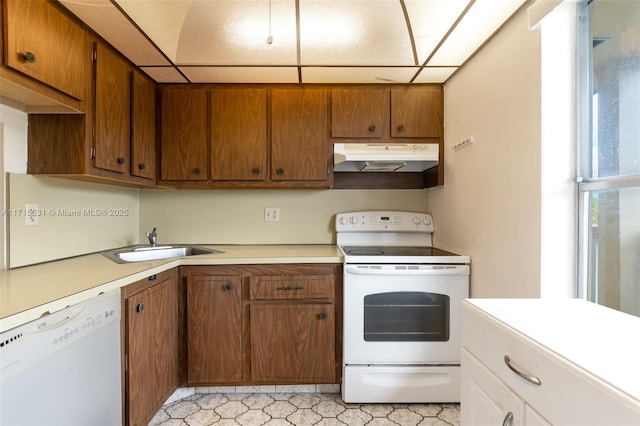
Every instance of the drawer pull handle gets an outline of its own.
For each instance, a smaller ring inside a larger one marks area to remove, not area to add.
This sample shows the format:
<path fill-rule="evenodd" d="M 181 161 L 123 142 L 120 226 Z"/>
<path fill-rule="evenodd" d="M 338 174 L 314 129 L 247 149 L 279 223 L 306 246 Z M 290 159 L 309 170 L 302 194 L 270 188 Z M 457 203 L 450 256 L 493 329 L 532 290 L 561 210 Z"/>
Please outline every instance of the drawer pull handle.
<path fill-rule="evenodd" d="M 141 303 L 136 306 L 136 312 L 140 313 L 143 312 L 145 307 L 143 303 Z"/>
<path fill-rule="evenodd" d="M 278 287 L 278 290 L 287 291 L 291 291 L 304 290 L 304 287 L 302 286 L 285 286 L 281 287 Z"/>
<path fill-rule="evenodd" d="M 323 320 L 327 319 L 327 314 L 323 312 L 323 314 L 322 312 L 319 316 L 319 317 L 322 321 Z"/>
<path fill-rule="evenodd" d="M 509 368 L 510 369 L 518 375 L 531 383 L 539 386 L 541 385 L 541 381 L 540 379 L 536 377 L 519 370 L 518 368 L 513 365 L 508 355 L 504 355 L 504 361 Z"/>
<path fill-rule="evenodd" d="M 224 288 L 225 291 L 231 291 L 233 288 L 232 284 L 228 283 L 227 283 Z"/>
<path fill-rule="evenodd" d="M 502 426 L 511 426 L 513 419 L 513 414 L 511 411 L 507 413 L 503 421 Z"/>

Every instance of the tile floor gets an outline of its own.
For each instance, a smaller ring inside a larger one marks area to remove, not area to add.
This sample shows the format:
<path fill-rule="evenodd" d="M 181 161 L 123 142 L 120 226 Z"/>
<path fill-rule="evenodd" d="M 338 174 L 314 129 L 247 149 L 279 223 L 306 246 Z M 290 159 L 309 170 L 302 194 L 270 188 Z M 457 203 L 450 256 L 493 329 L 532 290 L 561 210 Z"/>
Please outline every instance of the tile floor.
<path fill-rule="evenodd" d="M 459 404 L 347 404 L 342 401 L 339 393 L 301 393 L 273 392 L 261 393 L 245 392 L 237 393 L 216 392 L 212 393 L 195 393 L 173 402 L 167 403 L 155 416 L 149 426 L 201 426 L 216 425 L 220 426 L 237 425 L 247 426 L 268 425 L 316 425 L 325 426 L 344 425 L 353 426 L 368 425 L 372 426 L 393 425 L 409 426 L 416 425 L 458 426 L 460 422 Z"/>

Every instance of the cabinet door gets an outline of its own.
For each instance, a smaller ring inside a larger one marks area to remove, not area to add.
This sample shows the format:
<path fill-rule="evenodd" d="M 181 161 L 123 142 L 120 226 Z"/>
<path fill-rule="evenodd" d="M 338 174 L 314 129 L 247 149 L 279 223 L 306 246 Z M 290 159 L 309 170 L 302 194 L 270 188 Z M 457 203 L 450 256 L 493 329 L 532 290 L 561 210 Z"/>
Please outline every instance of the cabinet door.
<path fill-rule="evenodd" d="M 390 103 L 390 93 L 387 88 L 379 89 L 370 88 L 360 89 L 341 88 L 331 90 L 331 136 L 339 138 L 345 137 L 354 138 L 381 138 L 388 134 Z"/>
<path fill-rule="evenodd" d="M 524 402 L 508 388 L 498 378 L 470 353 L 463 348 L 461 363 L 461 424 L 476 425 L 503 425 L 514 426 L 523 424 L 523 418 Z"/>
<path fill-rule="evenodd" d="M 272 129 L 270 179 L 276 181 L 294 180 L 305 181 L 328 181 L 328 171 L 332 149 L 328 136 L 328 93 L 326 89 L 310 88 L 297 88 L 293 89 L 272 89 Z"/>
<path fill-rule="evenodd" d="M 264 180 L 267 175 L 266 166 L 267 132 L 267 91 L 263 89 L 214 89 L 211 93 L 211 180 Z"/>
<path fill-rule="evenodd" d="M 94 68 L 95 72 L 95 85 L 94 150 L 94 167 L 123 173 L 129 171 L 130 151 L 130 102 L 131 70 L 127 63 L 113 51 L 100 43 L 96 43 L 95 47 L 96 51 Z"/>
<path fill-rule="evenodd" d="M 177 290 L 178 282 L 174 274 L 172 278 L 154 285 L 148 289 L 129 297 L 126 301 L 126 313 L 127 335 L 125 343 L 128 363 L 126 381 L 126 410 L 130 425 L 146 425 L 164 402 L 179 385 L 179 343 L 180 339 Z"/>
<path fill-rule="evenodd" d="M 4 0 L 5 23 L 5 64 L 14 69 L 32 77 L 65 93 L 81 100 L 86 98 L 89 78 L 90 45 L 87 32 L 48 1 Z"/>
<path fill-rule="evenodd" d="M 335 329 L 334 304 L 271 303 L 265 304 L 254 303 L 250 307 L 251 323 L 251 355 L 252 379 L 257 382 L 312 383 L 335 383 L 335 352 L 334 348 Z"/>
<path fill-rule="evenodd" d="M 207 180 L 208 171 L 207 162 L 208 154 L 207 147 L 208 143 L 207 126 L 207 91 L 199 89 L 191 89 L 167 88 L 160 93 L 161 113 L 161 180 Z"/>
<path fill-rule="evenodd" d="M 190 275 L 187 281 L 187 325 L 188 355 L 188 383 L 193 384 L 209 384 L 231 382 L 239 382 L 242 378 L 242 365 L 241 276 L 206 276 Z"/>
<path fill-rule="evenodd" d="M 149 179 L 156 179 L 156 86 L 154 82 L 137 71 L 133 71 L 132 80 L 131 139 L 131 167 L 130 171 L 131 175 Z"/>
<path fill-rule="evenodd" d="M 426 86 L 391 89 L 391 137 L 408 137 L 441 138 L 443 134 L 443 91 L 441 86 L 440 85 Z"/>

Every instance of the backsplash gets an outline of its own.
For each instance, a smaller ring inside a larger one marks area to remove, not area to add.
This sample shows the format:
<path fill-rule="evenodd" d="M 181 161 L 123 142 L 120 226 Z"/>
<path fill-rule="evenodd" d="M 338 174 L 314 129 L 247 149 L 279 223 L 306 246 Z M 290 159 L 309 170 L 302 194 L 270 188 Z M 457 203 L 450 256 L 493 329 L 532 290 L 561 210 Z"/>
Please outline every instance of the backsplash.
<path fill-rule="evenodd" d="M 395 190 L 140 190 L 140 242 L 146 242 L 145 232 L 158 228 L 158 243 L 228 244 L 335 244 L 334 215 L 339 212 L 384 209 L 426 212 L 428 207 L 427 191 L 420 189 Z M 279 221 L 265 221 L 265 208 L 279 208 Z"/>
<path fill-rule="evenodd" d="M 9 177 L 9 196 L 8 211 L 13 213 L 9 222 L 9 267 L 13 268 L 138 243 L 138 229 L 139 211 L 138 190 L 68 180 L 42 176 L 35 176 L 11 173 Z M 38 224 L 34 226 L 26 226 L 25 204 L 34 204 L 38 206 L 37 214 Z"/>

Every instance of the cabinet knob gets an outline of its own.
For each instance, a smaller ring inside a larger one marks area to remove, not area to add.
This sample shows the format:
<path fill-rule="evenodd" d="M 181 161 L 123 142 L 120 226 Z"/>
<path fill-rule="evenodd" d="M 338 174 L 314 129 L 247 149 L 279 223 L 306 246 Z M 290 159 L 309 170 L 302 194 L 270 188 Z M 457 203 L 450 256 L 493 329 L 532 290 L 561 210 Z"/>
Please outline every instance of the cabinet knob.
<path fill-rule="evenodd" d="M 36 57 L 34 53 L 27 51 L 24 55 L 24 61 L 30 63 L 35 63 L 36 61 Z"/>
<path fill-rule="evenodd" d="M 136 312 L 140 312 L 139 313 L 144 311 L 144 305 L 145 304 L 141 303 L 136 306 Z"/>
<path fill-rule="evenodd" d="M 138 166 L 138 167 L 140 170 L 144 170 L 146 167 L 144 163 L 140 163 Z"/>
<path fill-rule="evenodd" d="M 405 126 L 401 124 L 402 125 L 399 125 L 397 126 L 397 130 L 400 131 L 400 132 L 405 130 Z"/>
<path fill-rule="evenodd" d="M 376 126 L 373 124 L 371 124 L 368 128 L 369 132 L 374 132 L 376 130 Z"/>
<path fill-rule="evenodd" d="M 231 291 L 233 288 L 232 284 L 228 283 L 227 283 L 224 288 L 225 291 Z"/>
<path fill-rule="evenodd" d="M 282 168 L 278 168 L 277 167 L 276 172 L 279 175 L 283 175 L 284 173 L 284 169 Z"/>
<path fill-rule="evenodd" d="M 256 168 L 252 168 L 251 173 L 255 175 L 261 174 L 260 173 L 260 168 L 254 167 Z"/>
<path fill-rule="evenodd" d="M 325 320 L 327 318 L 327 314 L 323 312 L 323 313 L 320 314 L 319 317 L 321 320 Z"/>
<path fill-rule="evenodd" d="M 124 157 L 120 157 L 117 159 L 117 163 L 120 165 L 123 165 L 125 163 L 125 159 Z"/>
<path fill-rule="evenodd" d="M 200 169 L 197 167 L 196 167 L 192 169 L 192 173 L 197 175 L 200 174 Z"/>

